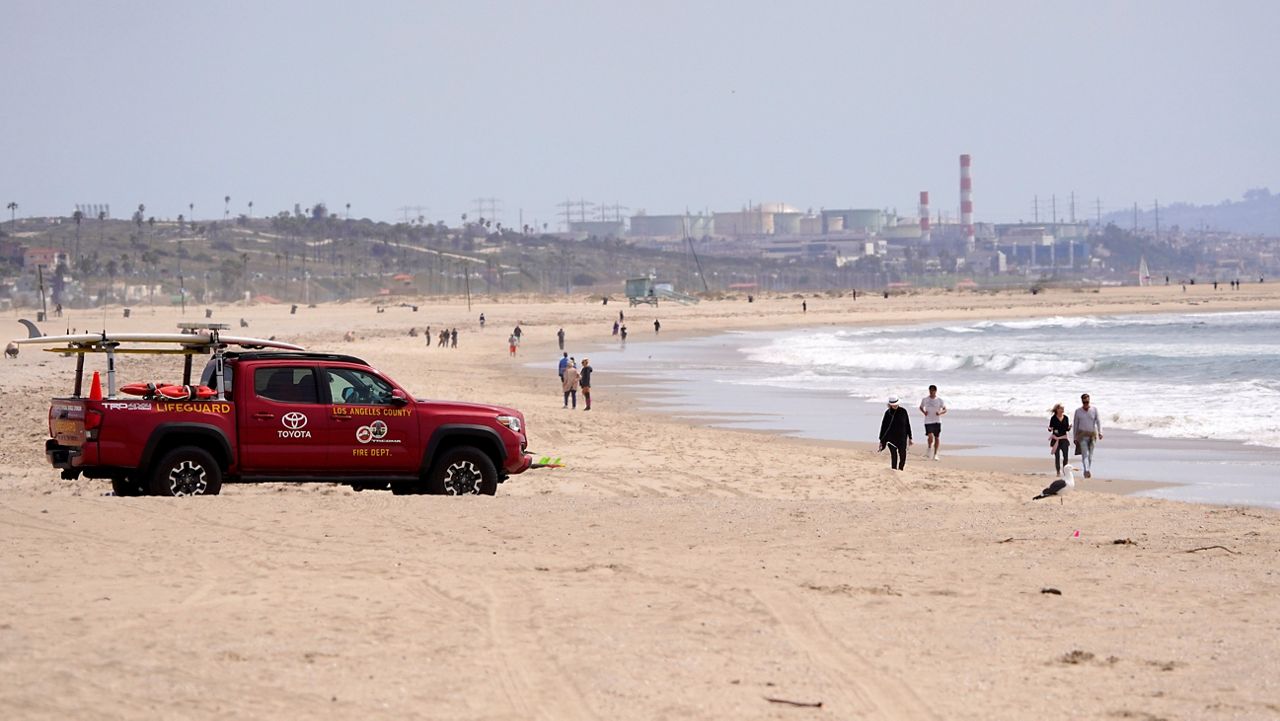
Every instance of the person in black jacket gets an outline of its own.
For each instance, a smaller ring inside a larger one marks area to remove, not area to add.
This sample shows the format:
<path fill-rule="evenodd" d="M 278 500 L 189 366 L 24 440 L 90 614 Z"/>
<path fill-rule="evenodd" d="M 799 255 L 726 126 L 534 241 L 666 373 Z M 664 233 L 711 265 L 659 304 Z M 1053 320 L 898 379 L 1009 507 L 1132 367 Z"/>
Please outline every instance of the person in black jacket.
<path fill-rule="evenodd" d="M 903 470 L 906 462 L 908 446 L 913 444 L 909 413 L 905 409 L 899 406 L 899 400 L 895 395 L 888 398 L 888 407 L 884 415 L 879 435 L 879 450 L 884 450 L 887 445 L 890 451 L 891 468 L 898 470 Z"/>
<path fill-rule="evenodd" d="M 1049 420 L 1050 444 L 1051 452 L 1055 460 L 1055 468 L 1060 478 L 1062 466 L 1067 465 L 1069 456 L 1070 442 L 1068 435 L 1071 429 L 1071 420 L 1065 416 L 1063 404 L 1055 404 L 1052 415 Z"/>

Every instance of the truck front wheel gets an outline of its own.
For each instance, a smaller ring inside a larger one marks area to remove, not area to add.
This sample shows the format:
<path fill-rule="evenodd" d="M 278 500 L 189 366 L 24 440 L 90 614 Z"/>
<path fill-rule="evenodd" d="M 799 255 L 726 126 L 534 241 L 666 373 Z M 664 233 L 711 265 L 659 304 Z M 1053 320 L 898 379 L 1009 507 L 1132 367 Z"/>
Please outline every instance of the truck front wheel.
<path fill-rule="evenodd" d="M 427 478 L 428 493 L 450 495 L 495 495 L 497 486 L 497 471 L 493 461 L 487 454 L 476 448 L 467 446 L 455 448 L 448 451 L 434 464 Z"/>
<path fill-rule="evenodd" d="M 209 453 L 197 447 L 179 447 L 165 454 L 152 470 L 149 489 L 152 495 L 165 496 L 218 495 L 222 484 L 222 473 L 217 463 Z"/>

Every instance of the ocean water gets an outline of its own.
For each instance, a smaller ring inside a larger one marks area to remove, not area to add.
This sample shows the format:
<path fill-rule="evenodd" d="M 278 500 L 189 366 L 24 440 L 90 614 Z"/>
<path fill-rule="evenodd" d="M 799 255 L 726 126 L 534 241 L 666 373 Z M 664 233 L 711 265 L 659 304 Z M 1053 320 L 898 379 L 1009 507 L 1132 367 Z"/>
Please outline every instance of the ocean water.
<path fill-rule="evenodd" d="M 916 405 L 934 383 L 950 409 L 944 420 L 944 457 L 951 443 L 959 454 L 1046 457 L 1047 420 L 1054 403 L 1062 403 L 1070 416 L 1086 391 L 1101 414 L 1105 438 L 1095 459 L 1095 475 L 1178 484 L 1151 494 L 1186 500 L 1280 506 L 1280 311 L 1050 318 L 1025 320 L 738 332 L 688 340 L 634 343 L 631 348 L 592 353 L 600 386 L 612 370 L 646 377 L 652 407 L 709 420 L 715 425 L 773 430 L 814 438 L 874 441 L 887 396 L 897 395 L 912 413 L 917 437 L 924 440 Z"/>
<path fill-rule="evenodd" d="M 822 330 L 796 333 L 745 346 L 741 351 L 746 359 L 778 371 L 736 383 L 839 390 L 860 398 L 879 400 L 890 394 L 900 394 L 913 408 L 929 383 L 938 385 L 944 398 L 955 407 L 1029 417 L 1046 417 L 1055 402 L 1061 402 L 1070 414 L 1085 391 L 1100 411 L 1105 430 L 1113 427 L 1161 438 L 1230 440 L 1280 448 L 1280 312 L 1073 317 L 866 329 Z"/>

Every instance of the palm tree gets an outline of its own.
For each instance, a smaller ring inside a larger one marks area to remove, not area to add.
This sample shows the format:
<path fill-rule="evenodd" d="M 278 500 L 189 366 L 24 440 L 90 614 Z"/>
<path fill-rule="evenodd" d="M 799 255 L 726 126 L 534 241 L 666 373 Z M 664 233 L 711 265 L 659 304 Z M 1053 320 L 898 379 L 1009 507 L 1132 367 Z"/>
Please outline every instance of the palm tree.
<path fill-rule="evenodd" d="M 349 221 L 350 215 L 350 209 L 351 205 L 349 202 L 345 204 L 346 214 L 346 219 L 348 219 Z"/>
<path fill-rule="evenodd" d="M 194 202 L 189 203 L 189 216 L 194 226 L 195 221 L 194 210 Z"/>
<path fill-rule="evenodd" d="M 16 226 L 16 211 L 19 206 L 17 202 L 12 201 L 7 204 L 7 208 L 11 211 L 11 227 Z"/>
<path fill-rule="evenodd" d="M 100 245 L 104 242 L 106 210 L 100 210 L 98 214 L 99 225 L 100 231 Z"/>
<path fill-rule="evenodd" d="M 231 199 L 232 198 L 228 195 L 224 197 L 224 221 L 229 217 L 229 204 Z"/>
<path fill-rule="evenodd" d="M 78 264 L 80 260 L 80 252 L 81 228 L 84 216 L 83 212 L 78 209 L 73 214 L 73 219 L 76 224 L 76 239 L 75 262 Z"/>
<path fill-rule="evenodd" d="M 251 199 L 251 201 L 248 201 L 249 217 L 251 220 L 253 216 L 253 209 L 254 203 Z"/>

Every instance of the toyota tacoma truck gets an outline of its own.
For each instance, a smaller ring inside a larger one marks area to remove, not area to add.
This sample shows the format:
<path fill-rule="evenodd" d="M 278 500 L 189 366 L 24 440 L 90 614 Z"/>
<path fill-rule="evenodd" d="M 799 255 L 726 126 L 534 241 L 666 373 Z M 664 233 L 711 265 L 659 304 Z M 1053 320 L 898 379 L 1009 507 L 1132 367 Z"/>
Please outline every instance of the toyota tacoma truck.
<path fill-rule="evenodd" d="M 115 495 L 214 495 L 227 483 L 315 481 L 345 483 L 357 490 L 388 489 L 397 494 L 493 495 L 500 483 L 532 466 L 523 415 L 518 410 L 495 405 L 418 399 L 362 359 L 348 355 L 303 351 L 287 344 L 218 335 L 217 330 L 202 329 L 197 333 L 42 337 L 17 342 L 67 343 L 52 351 L 77 355 L 75 390 L 71 396 L 54 398 L 48 414 L 50 438 L 46 442 L 46 458 L 68 478 L 110 479 Z M 115 354 L 148 350 L 121 347 L 129 342 L 178 345 L 151 351 L 186 354 L 182 385 L 136 384 L 115 388 Z M 107 353 L 107 394 L 102 394 L 96 372 L 90 393 L 83 395 L 85 353 Z M 191 383 L 192 356 L 210 355 L 198 386 Z"/>

